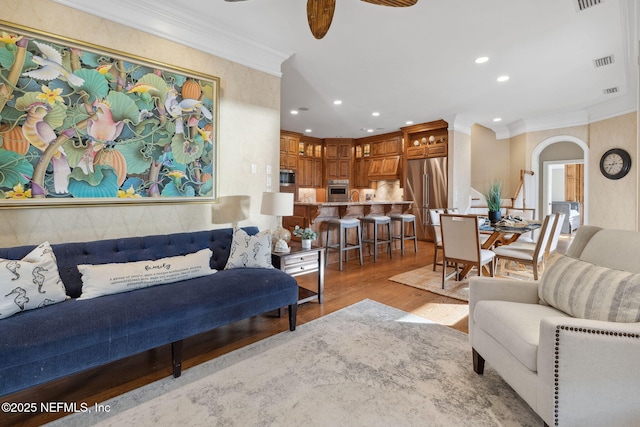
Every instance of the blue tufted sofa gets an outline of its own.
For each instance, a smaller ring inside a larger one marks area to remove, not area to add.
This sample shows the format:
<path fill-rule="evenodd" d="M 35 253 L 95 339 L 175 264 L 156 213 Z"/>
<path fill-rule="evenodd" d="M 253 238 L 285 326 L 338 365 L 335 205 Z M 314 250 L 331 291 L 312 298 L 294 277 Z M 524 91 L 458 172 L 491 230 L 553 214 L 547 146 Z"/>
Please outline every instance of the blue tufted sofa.
<path fill-rule="evenodd" d="M 237 321 L 286 306 L 289 306 L 289 330 L 295 330 L 297 309 L 298 287 L 295 279 L 277 269 L 257 269 L 245 268 L 224 270 L 229 255 L 233 232 L 231 228 L 205 231 L 51 245 L 56 257 L 60 275 L 70 299 L 60 303 L 16 314 L 0 321 L 0 396 L 171 343 L 173 360 L 173 376 L 181 375 L 182 339 Z M 208 247 L 213 251 L 210 267 L 218 270 L 216 274 L 85 300 L 77 300 L 82 291 L 82 280 L 76 265 L 116 263 L 150 260 L 192 253 Z M 0 259 L 22 259 L 35 245 L 0 249 Z M 246 227 L 247 234 L 257 234 L 258 228 Z"/>

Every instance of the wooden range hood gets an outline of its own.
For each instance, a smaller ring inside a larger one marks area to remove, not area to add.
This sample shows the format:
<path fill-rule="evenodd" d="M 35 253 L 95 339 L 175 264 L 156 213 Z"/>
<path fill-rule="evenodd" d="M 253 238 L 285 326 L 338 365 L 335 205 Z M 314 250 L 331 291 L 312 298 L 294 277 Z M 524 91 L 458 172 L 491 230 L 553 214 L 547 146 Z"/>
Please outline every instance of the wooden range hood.
<path fill-rule="evenodd" d="M 396 155 L 397 156 L 388 156 L 377 158 L 373 158 L 369 167 L 368 176 L 369 180 L 373 181 L 377 180 L 398 179 L 400 178 L 399 174 L 400 156 Z"/>

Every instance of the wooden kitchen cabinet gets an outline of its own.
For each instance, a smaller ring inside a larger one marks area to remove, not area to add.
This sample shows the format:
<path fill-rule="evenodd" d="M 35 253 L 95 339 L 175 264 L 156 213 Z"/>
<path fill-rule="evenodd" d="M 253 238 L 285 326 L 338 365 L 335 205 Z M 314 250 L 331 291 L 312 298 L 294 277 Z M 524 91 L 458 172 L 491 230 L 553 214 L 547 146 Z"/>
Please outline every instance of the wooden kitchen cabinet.
<path fill-rule="evenodd" d="M 351 139 L 325 139 L 326 157 L 326 180 L 351 179 L 352 147 L 353 147 Z"/>
<path fill-rule="evenodd" d="M 403 132 L 406 146 L 406 160 L 435 157 L 446 157 L 448 154 L 448 124 L 444 119 L 431 122 L 413 125 L 401 128 Z"/>
<path fill-rule="evenodd" d="M 354 188 L 367 188 L 370 186 L 369 173 L 370 166 L 372 162 L 372 158 L 359 158 L 354 163 Z"/>
<path fill-rule="evenodd" d="M 297 181 L 298 187 L 307 187 L 318 188 L 323 187 L 323 178 L 322 173 L 323 161 L 322 157 L 323 151 L 323 145 L 320 139 L 304 136 L 301 144 L 303 144 L 300 151 L 298 161 Z"/>
<path fill-rule="evenodd" d="M 371 142 L 371 156 L 373 157 L 394 155 L 402 153 L 402 141 L 400 136 L 396 136 L 391 138 L 386 138 L 379 141 L 375 141 Z"/>
<path fill-rule="evenodd" d="M 280 140 L 280 169 L 287 169 L 296 170 L 298 167 L 298 157 L 300 146 L 300 140 L 301 134 L 285 131 L 281 131 Z"/>

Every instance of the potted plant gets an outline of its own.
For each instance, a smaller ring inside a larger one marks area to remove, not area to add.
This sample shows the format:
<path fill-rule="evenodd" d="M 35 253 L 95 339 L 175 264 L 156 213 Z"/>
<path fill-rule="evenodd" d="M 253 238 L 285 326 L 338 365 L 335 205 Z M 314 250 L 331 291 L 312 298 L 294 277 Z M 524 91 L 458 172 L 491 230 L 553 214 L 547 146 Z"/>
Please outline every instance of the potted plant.
<path fill-rule="evenodd" d="M 500 181 L 494 181 L 490 186 L 488 190 L 484 195 L 487 203 L 489 220 L 492 224 L 500 221 L 501 217 L 501 195 L 502 185 Z"/>
<path fill-rule="evenodd" d="M 318 233 L 308 227 L 304 229 L 296 225 L 293 231 L 294 236 L 301 238 L 302 248 L 305 249 L 311 249 L 311 241 L 317 239 Z"/>

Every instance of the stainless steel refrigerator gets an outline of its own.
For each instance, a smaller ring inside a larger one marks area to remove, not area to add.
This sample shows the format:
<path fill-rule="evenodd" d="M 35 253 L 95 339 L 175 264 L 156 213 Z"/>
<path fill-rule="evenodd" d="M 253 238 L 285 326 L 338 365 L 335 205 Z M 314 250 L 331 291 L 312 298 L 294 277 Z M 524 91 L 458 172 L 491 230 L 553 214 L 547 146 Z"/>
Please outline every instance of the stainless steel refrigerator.
<path fill-rule="evenodd" d="M 412 206 L 413 213 L 416 217 L 417 235 L 419 240 L 433 240 L 433 233 L 430 224 L 429 209 L 443 208 L 447 207 L 447 157 L 436 158 L 409 160 L 407 168 L 407 181 L 405 184 L 405 200 L 409 200 L 414 202 Z"/>

